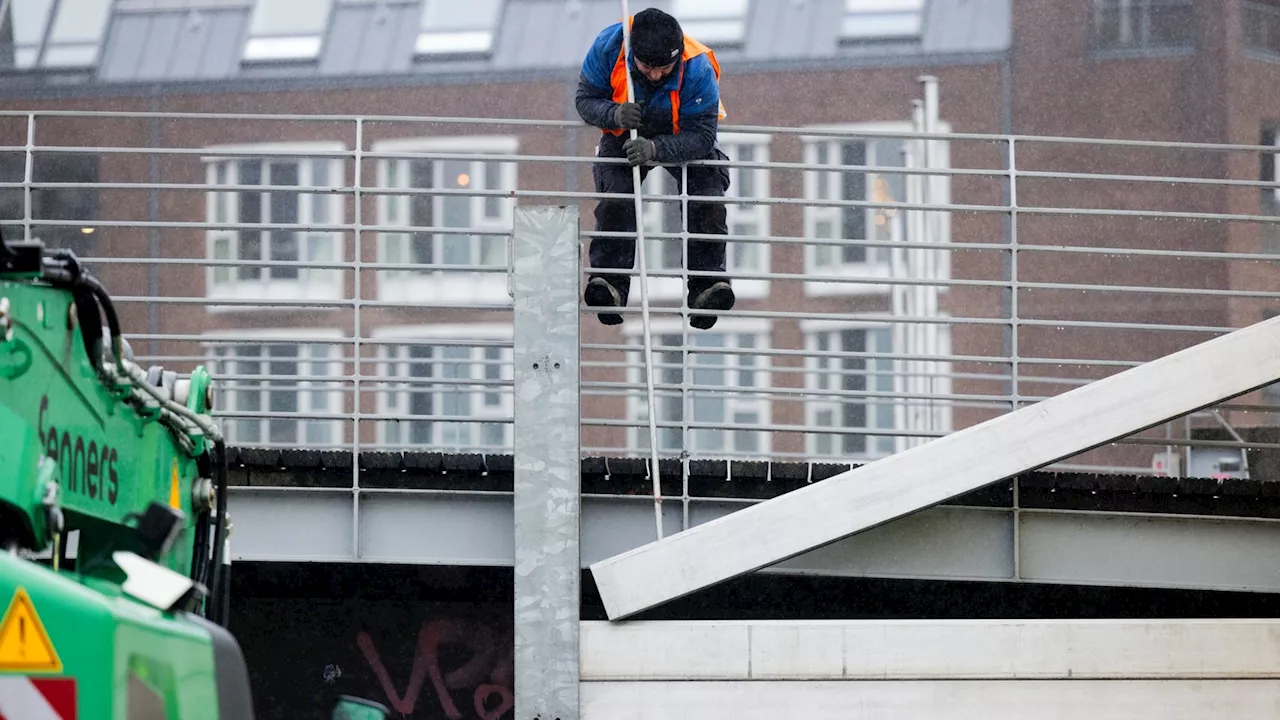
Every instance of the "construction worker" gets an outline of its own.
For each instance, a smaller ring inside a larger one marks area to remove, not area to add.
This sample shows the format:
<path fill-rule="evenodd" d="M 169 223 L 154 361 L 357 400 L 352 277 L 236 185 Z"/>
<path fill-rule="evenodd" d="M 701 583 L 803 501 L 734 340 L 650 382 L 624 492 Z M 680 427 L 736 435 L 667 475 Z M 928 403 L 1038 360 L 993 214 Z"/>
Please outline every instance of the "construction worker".
<path fill-rule="evenodd" d="M 584 121 L 603 130 L 596 151 L 597 157 L 626 158 L 645 177 L 654 163 L 664 166 L 679 184 L 682 180 L 679 164 L 695 160 L 728 160 L 717 143 L 718 121 L 724 116 L 718 88 L 720 68 L 712 50 L 684 34 L 675 17 L 650 7 L 632 17 L 630 57 L 625 57 L 622 23 L 611 24 L 596 37 L 584 60 L 576 97 L 576 108 Z M 726 271 L 725 241 L 688 240 L 688 306 L 695 310 L 727 310 L 734 306 L 735 296 L 728 278 L 696 275 L 696 271 Z M 619 197 L 600 200 L 595 211 L 596 231 L 636 232 L 632 167 L 619 163 L 599 163 L 593 169 L 596 193 L 619 193 Z M 592 273 L 583 295 L 587 306 L 602 308 L 626 306 L 631 279 L 628 274 Z M 634 268 L 635 237 L 594 237 L 589 253 L 591 268 Z M 688 166 L 689 196 L 724 197 L 730 184 L 727 166 Z M 727 235 L 725 203 L 690 201 L 687 226 L 690 233 Z M 691 314 L 690 325 L 706 330 L 716 323 L 715 315 Z M 602 312 L 597 315 L 604 325 L 621 324 L 621 314 Z M 633 78 L 634 102 L 627 102 L 626 72 Z M 629 139 L 632 127 L 639 131 L 636 140 Z"/>

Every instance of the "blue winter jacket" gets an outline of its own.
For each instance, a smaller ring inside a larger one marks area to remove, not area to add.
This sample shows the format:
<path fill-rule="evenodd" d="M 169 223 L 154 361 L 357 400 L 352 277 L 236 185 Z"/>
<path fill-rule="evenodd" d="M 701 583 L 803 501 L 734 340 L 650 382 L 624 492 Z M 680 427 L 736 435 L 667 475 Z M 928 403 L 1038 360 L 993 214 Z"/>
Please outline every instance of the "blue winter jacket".
<path fill-rule="evenodd" d="M 718 82 L 709 58 L 704 54 L 684 61 L 673 70 L 659 87 L 652 87 L 642 75 L 634 70 L 634 59 L 628 56 L 628 67 L 632 72 L 635 100 L 642 108 L 642 123 L 638 131 L 641 136 L 653 139 L 656 149 L 656 161 L 660 163 L 678 163 L 710 157 L 717 138 L 720 102 Z M 588 124 L 607 130 L 620 129 L 614 120 L 615 103 L 611 77 L 623 45 L 622 23 L 614 23 L 598 34 L 583 62 L 576 98 L 577 112 Z M 670 92 L 679 89 L 679 133 L 674 133 Z"/>

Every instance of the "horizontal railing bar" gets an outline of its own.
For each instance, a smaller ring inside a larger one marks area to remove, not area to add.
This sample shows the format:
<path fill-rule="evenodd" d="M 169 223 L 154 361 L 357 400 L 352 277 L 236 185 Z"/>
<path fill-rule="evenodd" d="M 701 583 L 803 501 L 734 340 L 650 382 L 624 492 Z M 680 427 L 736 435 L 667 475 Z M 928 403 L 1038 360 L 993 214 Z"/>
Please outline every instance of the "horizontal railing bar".
<path fill-rule="evenodd" d="M 1162 176 L 1124 174 L 1063 172 L 1016 170 L 1015 174 L 1020 180 L 1025 178 L 1040 179 L 1086 180 L 1125 182 L 1144 182 L 1166 184 L 1183 184 L 1219 186 L 1269 188 L 1274 189 L 1280 188 L 1280 184 L 1275 181 L 1240 180 L 1196 177 Z"/>
<path fill-rule="evenodd" d="M 678 344 L 655 346 L 655 351 L 674 352 L 687 350 L 696 354 L 755 355 L 774 357 L 796 357 L 840 359 L 847 358 L 922 360 L 945 362 L 979 362 L 999 364 L 1008 364 L 1012 359 L 1004 357 L 942 354 L 936 355 L 901 353 L 826 351 L 772 347 L 746 348 L 723 347 L 719 348 Z M 581 349 L 586 350 L 615 351 L 633 353 L 641 353 L 642 347 L 638 345 L 603 343 L 581 343 Z"/>
<path fill-rule="evenodd" d="M 1253 253 L 1218 251 L 1164 250 L 1141 248 L 1125 248 L 1094 246 L 1071 246 L 1020 244 L 1018 252 L 1067 253 L 1169 257 L 1183 259 L 1203 259 L 1218 262 L 1237 260 L 1256 260 L 1272 262 L 1280 258 L 1280 253 Z"/>
<path fill-rule="evenodd" d="M 906 176 L 985 177 L 1005 179 L 1010 175 L 1008 169 L 960 168 L 915 168 L 893 165 L 811 163 L 775 161 L 713 160 L 705 159 L 686 162 L 687 166 L 718 167 L 813 172 L 861 172 L 869 174 Z M 258 184 L 254 185 L 191 183 L 77 183 L 42 181 L 15 182 L 0 183 L 0 188 L 11 187 L 189 190 L 229 191 L 284 190 L 316 194 L 327 193 L 353 194 L 357 189 L 350 187 Z M 527 155 L 497 152 L 387 152 L 368 151 L 360 153 L 363 159 L 414 159 L 516 163 L 622 164 L 626 159 L 590 156 Z M 131 148 L 76 146 L 36 146 L 29 149 L 34 153 L 49 152 L 114 153 L 200 155 L 214 158 L 229 157 L 325 157 L 346 159 L 355 157 L 354 151 L 225 150 L 209 150 L 198 148 Z M 1268 189 L 1280 188 L 1276 181 L 1242 180 L 1217 178 L 1051 171 L 1014 170 L 1019 179 L 1084 180 L 1237 187 Z M 439 194 L 448 189 L 368 187 L 361 191 L 368 194 Z M 0 152 L 25 152 L 26 147 L 0 147 Z M 490 191 L 486 194 L 506 194 L 501 191 Z M 656 199 L 669 197 L 646 195 Z M 650 166 L 661 167 L 657 162 Z"/>
<path fill-rule="evenodd" d="M 205 341 L 215 344 L 221 343 L 270 344 L 326 344 L 340 346 L 353 345 L 357 339 L 349 335 L 326 337 L 320 335 L 291 337 L 270 336 L 258 334 L 235 335 L 223 330 L 219 330 L 214 334 L 129 333 L 125 337 L 131 341 L 172 341 L 176 342 Z M 380 335 L 357 338 L 362 345 L 456 346 L 513 348 L 513 339 L 470 337 L 459 335 L 435 335 L 420 338 L 408 334 Z M 362 362 L 368 362 L 370 358 L 363 358 Z M 354 359 L 348 355 L 347 360 Z"/>
<path fill-rule="evenodd" d="M 398 124 L 433 124 L 479 126 L 526 126 L 556 128 L 596 129 L 580 121 L 506 118 L 316 114 L 275 114 L 76 110 L 0 110 L 0 117 L 126 118 L 172 120 L 244 120 L 319 123 L 352 123 L 356 122 Z M 996 143 L 1061 144 L 1228 151 L 1275 152 L 1275 147 L 1263 145 L 1117 139 L 1080 137 L 977 133 L 937 133 L 773 126 L 720 125 L 721 132 L 794 135 L 820 137 L 879 138 L 943 140 L 969 140 Z"/>
<path fill-rule="evenodd" d="M 485 311 L 512 311 L 513 303 L 509 301 L 505 303 L 435 303 L 402 301 L 402 302 L 347 298 L 334 299 L 316 298 L 289 299 L 255 298 L 236 298 L 163 296 L 163 302 L 168 303 L 190 305 L 206 305 L 211 307 L 226 306 L 311 308 L 332 307 L 344 308 L 365 307 L 415 308 L 440 308 Z M 157 301 L 157 297 L 147 296 L 111 296 L 114 303 L 153 303 Z"/>
<path fill-rule="evenodd" d="M 354 159 L 355 150 L 258 149 L 178 148 L 99 146 L 55 146 L 38 145 L 31 147 L 0 147 L 1 152 L 42 154 L 139 154 L 199 156 L 209 161 L 241 157 Z M 1000 168 L 952 168 L 948 167 L 914 168 L 898 165 L 816 163 L 764 160 L 723 160 L 699 159 L 682 163 L 690 167 L 718 167 L 813 172 L 856 172 L 882 175 L 1008 178 L 1009 170 Z M 468 152 L 416 151 L 362 151 L 361 160 L 399 160 L 477 161 L 509 163 L 557 163 L 587 165 L 630 165 L 626 158 L 585 155 L 538 155 L 485 151 Z M 251 190 L 261 188 L 336 190 L 351 193 L 352 187 L 245 185 L 172 184 L 149 183 L 127 183 L 125 188 Z M 45 187 L 109 187 L 111 183 L 65 183 L 33 180 L 29 183 L 16 181 L 0 184 L 0 187 L 40 186 Z M 648 167 L 679 167 L 681 163 L 665 163 L 649 162 Z M 404 188 L 405 191 L 431 193 L 444 189 Z M 383 192 L 396 190 L 389 188 L 377 188 Z"/>
<path fill-rule="evenodd" d="M 1136 210 L 1112 208 L 1069 208 L 1027 205 L 993 205 L 914 203 L 866 200 L 826 200 L 806 198 L 757 197 L 747 198 L 721 196 L 717 197 L 699 197 L 697 202 L 740 205 L 798 206 L 821 208 L 861 208 L 927 212 L 1008 214 L 1015 211 L 1022 215 L 1044 215 L 1049 216 L 1072 215 L 1107 217 L 1130 217 L 1169 220 L 1220 220 L 1266 224 L 1280 224 L 1280 216 L 1159 210 Z M 473 190 L 457 191 L 442 189 L 421 192 L 430 195 L 494 196 L 508 198 L 534 197 L 569 199 L 623 199 L 628 195 L 579 191 L 525 190 L 496 191 Z M 201 227 L 220 224 L 208 223 L 182 223 L 159 221 L 132 221 L 128 225 L 139 227 Z M 261 223 L 254 226 L 265 228 L 303 228 L 323 230 L 340 227 L 326 224 L 308 225 Z M 360 189 L 361 194 L 411 195 L 406 189 Z M 40 225 L 79 224 L 47 220 L 40 220 Z M 662 196 L 671 198 L 673 202 L 683 196 Z M 102 226 L 113 221 L 97 221 Z M 474 230 L 466 234 L 478 234 Z"/>
<path fill-rule="evenodd" d="M 1158 323 L 1133 323 L 1094 321 L 1061 321 L 1050 319 L 1035 319 L 1021 318 L 1016 322 L 1023 326 L 1042 326 L 1126 330 L 1143 330 L 1181 332 L 1228 333 L 1240 329 L 1233 327 L 1184 325 L 1178 325 Z"/>
<path fill-rule="evenodd" d="M 920 430 L 885 430 L 869 428 L 854 428 L 783 425 L 764 423 L 756 425 L 741 425 L 690 421 L 686 422 L 657 420 L 658 428 L 673 429 L 741 431 L 781 434 L 826 435 L 882 437 L 921 438 L 936 439 L 947 434 Z M 1243 443 L 1227 440 L 1222 441 L 1198 439 L 1152 438 L 1131 436 L 1108 444 L 1112 446 L 1209 447 L 1236 449 L 1280 449 L 1280 443 Z M 647 427 L 647 419 L 621 420 L 605 418 L 593 418 L 583 420 L 583 426 L 641 428 Z"/>
<path fill-rule="evenodd" d="M 504 417 L 500 415 L 491 417 L 435 415 L 427 416 L 401 414 L 353 412 L 277 411 L 215 410 L 211 414 L 214 419 L 282 420 L 293 422 L 318 421 L 344 421 L 363 420 L 386 421 L 425 421 L 467 424 L 511 424 L 513 420 L 511 416 Z"/>
<path fill-rule="evenodd" d="M 260 389 L 274 389 L 308 391 L 337 392 L 345 395 L 354 389 L 354 382 L 359 379 L 363 384 L 372 386 L 369 392 L 384 393 L 391 391 L 427 391 L 442 386 L 510 388 L 514 386 L 513 380 L 491 379 L 437 378 L 398 375 L 392 376 L 343 374 L 339 375 L 286 375 L 219 373 L 214 376 L 215 388 L 225 390 L 249 391 Z M 442 360 L 431 360 L 430 363 L 451 363 L 462 361 Z M 298 387 L 299 382 L 313 383 L 305 387 Z M 260 362 L 281 362 L 277 360 L 264 360 Z M 398 387 L 382 387 L 382 385 L 395 385 Z"/>
<path fill-rule="evenodd" d="M 1019 289 L 1089 291 L 1102 291 L 1126 293 L 1172 294 L 1193 295 L 1210 295 L 1220 297 L 1245 297 L 1279 299 L 1280 292 L 1272 292 L 1241 290 L 1228 290 L 1208 288 L 1166 287 L 1111 285 L 1076 283 L 1050 283 L 1021 281 L 1017 284 Z"/>
<path fill-rule="evenodd" d="M 694 393 L 703 398 L 710 397 L 765 401 L 780 396 L 792 396 L 798 398 L 856 398 L 872 400 L 893 399 L 921 401 L 916 404 L 931 404 L 937 401 L 968 401 L 972 406 L 1009 405 L 1008 397 L 933 393 L 917 393 L 877 391 L 827 390 L 780 387 L 764 387 L 754 390 L 745 388 L 698 385 L 655 384 L 655 394 L 667 397 L 682 397 L 685 392 Z M 602 397 L 642 398 L 646 386 L 642 383 L 608 383 L 583 381 L 583 395 Z M 621 390 L 634 392 L 602 392 L 602 390 Z M 914 403 L 897 403 L 894 405 L 909 405 Z"/>

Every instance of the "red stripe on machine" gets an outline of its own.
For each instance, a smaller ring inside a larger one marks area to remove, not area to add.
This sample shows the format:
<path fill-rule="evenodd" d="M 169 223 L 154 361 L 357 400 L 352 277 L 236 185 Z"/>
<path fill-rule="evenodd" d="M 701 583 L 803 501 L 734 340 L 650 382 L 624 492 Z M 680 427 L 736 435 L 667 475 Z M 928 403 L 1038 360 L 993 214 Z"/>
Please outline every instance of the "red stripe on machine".
<path fill-rule="evenodd" d="M 19 675 L 2 675 L 0 679 L 0 720 L 77 720 L 76 686 L 74 678 L 36 678 Z"/>

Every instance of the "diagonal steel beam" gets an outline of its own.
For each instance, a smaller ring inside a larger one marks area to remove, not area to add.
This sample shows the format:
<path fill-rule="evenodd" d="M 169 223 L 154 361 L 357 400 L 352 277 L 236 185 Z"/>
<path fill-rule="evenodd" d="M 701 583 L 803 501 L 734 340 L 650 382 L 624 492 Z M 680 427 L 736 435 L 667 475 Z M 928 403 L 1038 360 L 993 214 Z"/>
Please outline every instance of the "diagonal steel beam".
<path fill-rule="evenodd" d="M 591 570 L 610 619 L 622 619 L 709 586 L 776 563 L 976 489 L 1027 472 L 1280 380 L 1280 321 L 1278 317 L 1233 332 L 875 462 L 592 565 Z"/>

